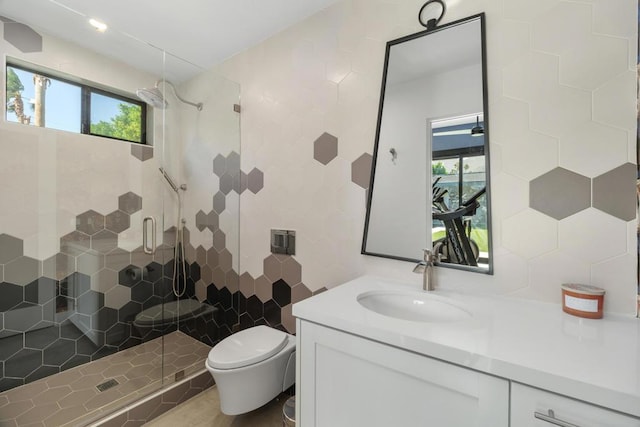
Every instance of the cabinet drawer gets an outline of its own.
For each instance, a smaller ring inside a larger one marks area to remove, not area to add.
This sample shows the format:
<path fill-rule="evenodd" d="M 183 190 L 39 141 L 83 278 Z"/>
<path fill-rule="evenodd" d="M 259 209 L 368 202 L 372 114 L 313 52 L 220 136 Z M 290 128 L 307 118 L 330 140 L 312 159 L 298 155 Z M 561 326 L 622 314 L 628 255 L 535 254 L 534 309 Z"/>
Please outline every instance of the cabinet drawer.
<path fill-rule="evenodd" d="M 555 426 L 572 427 L 640 427 L 640 419 L 615 412 L 566 397 L 512 382 L 511 395 L 511 427 L 551 427 Z"/>
<path fill-rule="evenodd" d="M 304 427 L 411 427 L 426 426 L 449 427 L 509 427 L 509 385 L 508 381 L 353 335 L 298 320 L 298 375 L 296 383 L 297 423 Z"/>

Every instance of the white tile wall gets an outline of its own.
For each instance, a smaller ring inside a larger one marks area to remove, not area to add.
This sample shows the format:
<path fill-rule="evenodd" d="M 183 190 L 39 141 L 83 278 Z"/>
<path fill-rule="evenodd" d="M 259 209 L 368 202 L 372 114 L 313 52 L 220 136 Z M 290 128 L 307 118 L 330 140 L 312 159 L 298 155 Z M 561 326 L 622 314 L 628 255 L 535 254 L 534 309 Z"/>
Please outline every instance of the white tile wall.
<path fill-rule="evenodd" d="M 591 178 L 627 162 L 635 162 L 635 129 L 637 9 L 636 1 L 490 0 L 466 1 L 449 0 L 445 22 L 484 11 L 487 21 L 494 238 L 495 275 L 488 276 L 444 270 L 438 272 L 441 285 L 489 292 L 510 293 L 533 299 L 559 303 L 559 284 L 571 280 L 607 288 L 607 310 L 634 314 L 636 287 L 634 229 L 626 223 L 591 209 L 558 222 L 528 208 L 528 181 L 554 168 L 563 167 Z M 302 281 L 312 290 L 334 286 L 368 271 L 420 280 L 408 273 L 413 265 L 359 255 L 365 209 L 365 191 L 350 181 L 349 165 L 364 152 L 372 152 L 385 41 L 420 30 L 416 15 L 423 1 L 391 0 L 382 1 L 344 0 L 223 63 L 218 71 L 242 85 L 242 169 L 258 168 L 264 172 L 265 188 L 258 194 L 246 192 L 241 195 L 240 275 L 245 271 L 258 278 L 263 272 L 263 261 L 269 254 L 268 229 L 277 227 L 297 229 L 298 245 L 296 259 L 302 266 Z M 313 141 L 325 131 L 338 137 L 338 157 L 325 166 L 313 160 Z"/>

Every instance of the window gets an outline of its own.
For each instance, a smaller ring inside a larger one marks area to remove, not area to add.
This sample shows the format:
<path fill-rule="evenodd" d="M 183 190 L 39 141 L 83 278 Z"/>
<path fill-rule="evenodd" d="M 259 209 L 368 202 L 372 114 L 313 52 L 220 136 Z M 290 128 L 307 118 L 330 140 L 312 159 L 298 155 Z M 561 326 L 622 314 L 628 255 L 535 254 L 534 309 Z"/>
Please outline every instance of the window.
<path fill-rule="evenodd" d="M 438 211 L 452 212 L 477 195 L 478 207 L 471 216 L 465 218 L 471 240 L 476 244 L 480 252 L 479 262 L 487 262 L 488 240 L 487 229 L 488 225 L 487 208 L 487 198 L 483 195 L 487 184 L 485 151 L 484 147 L 484 136 L 472 136 L 471 129 L 476 126 L 484 125 L 482 121 L 476 122 L 474 115 L 473 122 L 445 126 L 433 127 L 432 150 L 432 178 L 442 194 L 442 203 L 437 207 Z M 432 238 L 434 242 L 445 237 L 445 227 L 443 222 L 434 218 L 432 225 Z"/>
<path fill-rule="evenodd" d="M 21 65 L 6 63 L 6 120 L 19 123 L 78 133 L 94 135 L 131 142 L 146 144 L 146 104 L 139 100 L 131 98 L 84 83 L 73 82 L 68 78 L 56 76 L 52 73 L 28 68 Z"/>

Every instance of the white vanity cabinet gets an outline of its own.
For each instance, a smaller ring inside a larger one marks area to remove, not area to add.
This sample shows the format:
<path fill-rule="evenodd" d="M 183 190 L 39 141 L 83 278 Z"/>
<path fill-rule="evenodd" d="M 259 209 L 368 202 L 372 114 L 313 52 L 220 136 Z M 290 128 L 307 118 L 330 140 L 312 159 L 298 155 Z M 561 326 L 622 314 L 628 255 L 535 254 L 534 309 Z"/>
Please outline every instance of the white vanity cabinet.
<path fill-rule="evenodd" d="M 420 321 L 407 320 L 401 316 L 383 315 L 360 303 L 362 298 L 371 295 L 395 295 L 415 292 L 416 285 L 373 276 L 363 276 L 295 304 L 292 313 L 297 319 L 297 427 L 369 427 L 373 426 L 504 427 L 640 427 L 640 320 L 611 314 L 599 320 L 577 318 L 564 313 L 559 306 L 515 299 L 434 291 L 429 297 L 464 308 L 472 317 L 466 320 Z M 415 298 L 418 304 L 426 298 Z M 389 304 L 398 302 L 389 298 Z"/>
<path fill-rule="evenodd" d="M 570 427 L 640 427 L 640 419 L 626 415 L 566 397 L 516 383 L 512 383 L 511 392 L 511 427 L 551 427 L 555 426 Z"/>
<path fill-rule="evenodd" d="M 297 365 L 299 369 L 297 388 L 298 412 L 297 425 L 304 427 L 378 427 L 401 426 L 406 427 L 431 425 L 441 427 L 507 427 L 509 423 L 509 381 L 373 341 L 298 319 Z"/>

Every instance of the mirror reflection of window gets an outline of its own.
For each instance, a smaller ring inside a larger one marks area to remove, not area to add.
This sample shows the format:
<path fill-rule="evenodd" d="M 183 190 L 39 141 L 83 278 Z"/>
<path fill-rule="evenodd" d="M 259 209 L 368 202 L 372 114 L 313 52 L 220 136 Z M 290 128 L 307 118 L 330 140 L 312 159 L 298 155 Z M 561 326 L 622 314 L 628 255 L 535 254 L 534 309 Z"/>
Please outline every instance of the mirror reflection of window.
<path fill-rule="evenodd" d="M 461 210 L 465 203 L 484 190 L 487 185 L 482 113 L 474 115 L 436 120 L 431 121 L 432 137 L 432 180 L 438 191 L 439 200 L 434 200 L 433 213 L 447 213 L 453 215 Z M 460 217 L 466 234 L 457 238 L 468 239 L 478 266 L 486 266 L 488 262 L 488 221 L 486 196 L 482 195 L 477 198 L 478 208 Z M 444 263 L 463 263 L 459 258 L 449 255 L 451 248 L 447 249 L 447 225 L 435 215 L 432 221 L 432 240 L 434 248 L 440 248 Z"/>

